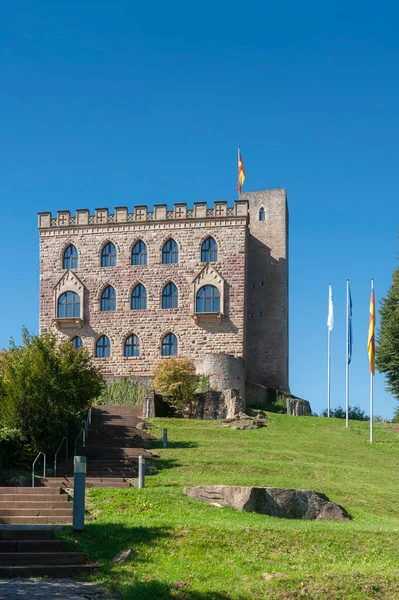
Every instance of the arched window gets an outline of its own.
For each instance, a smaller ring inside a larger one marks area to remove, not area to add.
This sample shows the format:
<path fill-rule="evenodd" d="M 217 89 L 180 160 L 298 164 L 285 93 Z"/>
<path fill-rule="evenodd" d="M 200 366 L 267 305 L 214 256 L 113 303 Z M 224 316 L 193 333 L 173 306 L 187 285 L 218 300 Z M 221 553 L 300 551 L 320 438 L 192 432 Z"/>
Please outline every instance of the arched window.
<path fill-rule="evenodd" d="M 217 262 L 217 255 L 218 251 L 217 244 L 213 237 L 208 237 L 203 243 L 201 247 L 201 262 Z"/>
<path fill-rule="evenodd" d="M 169 264 L 178 263 L 178 248 L 177 244 L 174 239 L 169 239 L 164 245 L 162 251 L 162 264 Z"/>
<path fill-rule="evenodd" d="M 177 355 L 178 345 L 176 336 L 172 333 L 168 333 L 163 339 L 162 344 L 162 356 L 175 356 Z"/>
<path fill-rule="evenodd" d="M 131 302 L 131 310 L 147 309 L 147 295 L 145 287 L 141 284 L 138 284 L 134 289 L 132 293 Z"/>
<path fill-rule="evenodd" d="M 111 242 L 108 242 L 104 247 L 102 251 L 101 258 L 101 267 L 111 267 L 116 266 L 117 258 L 117 253 L 115 245 Z"/>
<path fill-rule="evenodd" d="M 174 308 L 178 308 L 178 291 L 176 286 L 173 282 L 169 282 L 164 288 L 162 294 L 162 308 L 167 309 Z"/>
<path fill-rule="evenodd" d="M 78 268 L 78 252 L 75 246 L 71 244 L 65 249 L 63 256 L 63 268 L 66 269 L 74 269 Z"/>
<path fill-rule="evenodd" d="M 109 285 L 103 290 L 101 297 L 101 311 L 116 311 L 116 293 L 113 287 Z"/>
<path fill-rule="evenodd" d="M 125 357 L 140 356 L 140 343 L 138 337 L 134 334 L 132 334 L 126 339 L 124 353 Z"/>
<path fill-rule="evenodd" d="M 261 221 L 265 221 L 265 211 L 263 207 L 259 210 L 259 220 Z"/>
<path fill-rule="evenodd" d="M 71 341 L 74 347 L 78 349 L 79 348 L 83 346 L 83 342 L 80 336 L 75 336 Z"/>
<path fill-rule="evenodd" d="M 80 318 L 80 299 L 77 293 L 70 291 L 64 293 L 60 296 L 58 300 L 57 313 L 58 318 Z"/>
<path fill-rule="evenodd" d="M 106 357 L 110 357 L 110 353 L 111 347 L 109 338 L 107 336 L 103 335 L 97 340 L 96 347 L 96 357 L 101 358 Z"/>
<path fill-rule="evenodd" d="M 219 291 L 215 286 L 209 285 L 205 285 L 198 290 L 196 297 L 196 313 L 216 313 L 220 312 L 220 295 Z"/>
<path fill-rule="evenodd" d="M 147 265 L 147 247 L 145 243 L 140 239 L 134 246 L 132 250 L 132 258 L 131 265 Z"/>

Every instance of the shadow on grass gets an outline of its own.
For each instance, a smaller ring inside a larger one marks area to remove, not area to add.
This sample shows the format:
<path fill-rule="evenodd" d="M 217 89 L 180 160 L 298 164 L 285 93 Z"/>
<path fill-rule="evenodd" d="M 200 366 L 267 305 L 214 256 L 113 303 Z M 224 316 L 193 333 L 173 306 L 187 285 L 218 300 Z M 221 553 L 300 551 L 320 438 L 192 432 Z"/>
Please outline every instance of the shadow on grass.
<path fill-rule="evenodd" d="M 198 448 L 199 446 L 200 445 L 196 442 L 190 441 L 168 441 L 168 448 L 172 449 L 177 448 Z M 152 449 L 159 448 L 163 448 L 163 440 L 152 440 L 150 444 Z"/>
<path fill-rule="evenodd" d="M 139 560 L 140 549 L 149 546 L 155 546 L 163 540 L 171 535 L 169 529 L 165 527 L 137 527 L 119 523 L 102 523 L 88 522 L 84 531 L 78 534 L 71 529 L 65 530 L 61 536 L 68 538 L 83 551 L 86 553 L 87 558 L 91 561 L 99 562 L 101 567 L 106 566 L 107 570 L 114 566 L 111 562 L 116 555 L 130 547 L 133 548 L 133 554 L 135 562 Z"/>
<path fill-rule="evenodd" d="M 139 600 L 231 600 L 232 596 L 227 593 L 221 592 L 222 593 L 209 591 L 203 593 L 188 589 L 189 585 L 184 581 L 169 585 L 159 581 L 154 580 L 146 582 L 136 582 L 129 585 L 123 586 L 123 598 Z M 248 600 L 243 597 L 239 597 L 235 596 L 235 600 Z"/>

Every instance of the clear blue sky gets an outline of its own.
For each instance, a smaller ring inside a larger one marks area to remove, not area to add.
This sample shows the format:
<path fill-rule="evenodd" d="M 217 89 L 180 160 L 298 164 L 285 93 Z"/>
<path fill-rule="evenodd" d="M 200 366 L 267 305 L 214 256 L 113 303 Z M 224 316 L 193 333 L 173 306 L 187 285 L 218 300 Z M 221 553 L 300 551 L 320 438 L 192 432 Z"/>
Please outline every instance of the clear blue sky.
<path fill-rule="evenodd" d="M 0 26 L 0 116 L 0 178 L 2 238 L 2 277 L 0 346 L 6 346 L 11 335 L 18 339 L 22 324 L 37 332 L 38 310 L 38 258 L 37 211 L 142 204 L 227 200 L 236 198 L 236 146 L 240 143 L 247 176 L 244 190 L 287 187 L 290 211 L 290 360 L 292 392 L 309 400 L 317 413 L 326 406 L 327 283 L 333 283 L 336 326 L 332 334 L 332 405 L 344 404 L 345 340 L 345 279 L 350 278 L 352 287 L 354 342 L 351 376 L 351 404 L 358 404 L 368 412 L 369 377 L 366 349 L 370 277 L 374 277 L 377 299 L 386 293 L 397 261 L 399 97 L 399 8 L 396 3 L 346 2 L 331 3 L 309 2 L 158 2 L 132 2 L 84 3 L 16 2 L 3 5 Z M 390 417 L 396 402 L 384 391 L 383 378 L 378 375 L 375 382 L 375 413 Z"/>

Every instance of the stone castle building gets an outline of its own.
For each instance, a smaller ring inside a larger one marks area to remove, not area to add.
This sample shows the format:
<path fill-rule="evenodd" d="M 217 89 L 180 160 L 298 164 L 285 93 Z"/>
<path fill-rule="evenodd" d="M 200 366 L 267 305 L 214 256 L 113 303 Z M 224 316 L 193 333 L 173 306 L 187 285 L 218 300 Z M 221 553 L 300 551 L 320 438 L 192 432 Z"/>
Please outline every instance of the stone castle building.
<path fill-rule="evenodd" d="M 116 207 L 112 214 L 105 208 L 96 209 L 94 215 L 85 209 L 77 210 L 73 217 L 69 211 L 58 211 L 55 218 L 48 212 L 39 212 L 40 252 L 40 332 L 56 332 L 60 337 L 71 339 L 76 346 L 85 345 L 92 354 L 95 363 L 108 379 L 123 377 L 138 379 L 151 377 L 157 362 L 168 356 L 181 355 L 195 360 L 198 372 L 210 375 L 212 384 L 218 389 L 237 388 L 243 395 L 246 382 L 288 391 L 288 213 L 285 189 L 274 189 L 241 194 L 231 207 L 224 201 L 215 202 L 212 208 L 198 201 L 191 210 L 184 204 L 175 204 L 172 211 L 162 204 L 156 204 L 150 212 L 146 206 L 135 206 L 132 213 L 125 207 Z"/>

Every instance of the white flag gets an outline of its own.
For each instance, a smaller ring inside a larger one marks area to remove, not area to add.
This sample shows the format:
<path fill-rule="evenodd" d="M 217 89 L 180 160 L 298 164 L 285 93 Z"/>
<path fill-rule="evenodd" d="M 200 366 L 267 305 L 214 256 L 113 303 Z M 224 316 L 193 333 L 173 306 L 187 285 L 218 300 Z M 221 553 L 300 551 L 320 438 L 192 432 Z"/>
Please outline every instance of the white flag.
<path fill-rule="evenodd" d="M 330 331 L 333 329 L 334 325 L 334 315 L 333 306 L 332 287 L 330 283 L 329 286 L 329 296 L 328 315 L 327 326 Z"/>

